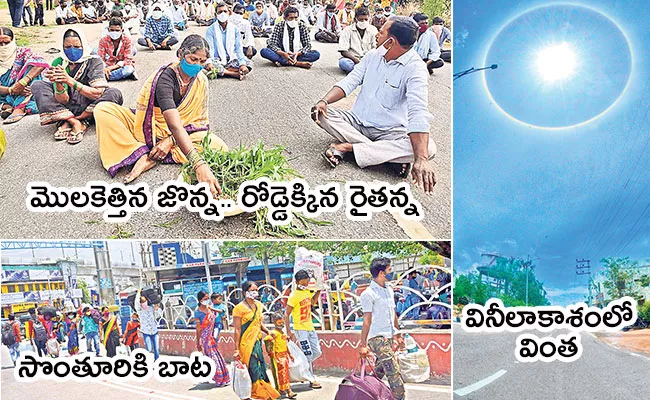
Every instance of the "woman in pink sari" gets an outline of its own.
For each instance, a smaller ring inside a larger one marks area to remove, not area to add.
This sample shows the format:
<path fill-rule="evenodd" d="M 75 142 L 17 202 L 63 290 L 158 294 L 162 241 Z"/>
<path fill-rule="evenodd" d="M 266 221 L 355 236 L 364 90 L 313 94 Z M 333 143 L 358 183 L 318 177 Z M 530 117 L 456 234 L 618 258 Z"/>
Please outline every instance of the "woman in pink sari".
<path fill-rule="evenodd" d="M 218 344 L 213 335 L 216 318 L 216 315 L 209 307 L 212 303 L 208 294 L 200 290 L 197 295 L 199 302 L 199 306 L 195 311 L 194 316 L 196 320 L 196 335 L 197 349 L 203 353 L 204 355 L 213 359 L 216 365 L 216 371 L 213 380 L 219 388 L 230 384 L 230 379 L 226 363 L 218 348 Z"/>

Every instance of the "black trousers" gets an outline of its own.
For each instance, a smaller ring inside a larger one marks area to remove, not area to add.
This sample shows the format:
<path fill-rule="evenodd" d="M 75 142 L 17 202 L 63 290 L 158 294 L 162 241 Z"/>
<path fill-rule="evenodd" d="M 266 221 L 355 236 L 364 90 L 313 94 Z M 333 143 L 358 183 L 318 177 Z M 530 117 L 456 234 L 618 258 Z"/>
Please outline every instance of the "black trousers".
<path fill-rule="evenodd" d="M 44 24 L 44 13 L 43 4 L 38 4 L 40 5 L 36 5 L 35 12 L 35 19 L 34 24 L 37 24 L 43 26 Z"/>
<path fill-rule="evenodd" d="M 432 74 L 434 69 L 440 68 L 444 65 L 444 61 L 441 59 L 437 59 L 439 60 L 436 60 L 427 65 L 428 70 L 430 74 Z M 428 62 L 428 58 L 427 60 L 423 60 L 426 62 Z"/>
<path fill-rule="evenodd" d="M 445 61 L 447 62 L 451 62 L 451 50 L 442 50 L 441 53 L 440 58 Z"/>

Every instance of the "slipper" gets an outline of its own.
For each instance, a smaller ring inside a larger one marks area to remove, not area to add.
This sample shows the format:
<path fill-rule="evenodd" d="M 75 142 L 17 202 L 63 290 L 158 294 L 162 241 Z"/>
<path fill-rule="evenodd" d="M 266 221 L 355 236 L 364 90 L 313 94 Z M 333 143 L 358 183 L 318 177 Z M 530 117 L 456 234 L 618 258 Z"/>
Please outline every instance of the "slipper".
<path fill-rule="evenodd" d="M 23 114 L 10 115 L 9 117 L 4 120 L 3 124 L 7 125 L 12 124 L 18 122 L 24 118 L 27 115 L 23 113 Z"/>
<path fill-rule="evenodd" d="M 313 389 L 320 389 L 322 388 L 322 384 L 321 386 L 320 384 L 316 382 L 312 382 L 311 384 L 310 382 L 310 387 Z"/>
<path fill-rule="evenodd" d="M 52 47 L 45 51 L 45 53 L 52 54 L 56 54 L 60 52 L 60 49 L 56 48 L 54 48 Z"/>
<path fill-rule="evenodd" d="M 340 163 L 341 163 L 342 159 L 341 155 L 333 153 L 334 148 L 328 148 L 325 152 L 321 153 L 321 156 L 328 162 L 332 169 L 336 168 Z"/>
<path fill-rule="evenodd" d="M 67 140 L 72 129 L 70 127 L 64 128 L 62 128 L 63 125 L 65 121 L 60 121 L 57 125 L 57 130 L 54 134 L 54 139 L 58 141 L 63 140 Z"/>
<path fill-rule="evenodd" d="M 81 130 L 76 132 L 72 132 L 68 137 L 67 140 L 68 144 L 77 144 L 81 142 L 87 129 L 87 127 L 85 127 L 85 128 Z"/>
<path fill-rule="evenodd" d="M 388 163 L 389 168 L 400 178 L 404 179 L 408 177 L 411 168 L 411 164 L 409 163 Z M 406 166 L 405 168 L 403 167 Z"/>
<path fill-rule="evenodd" d="M 0 118 L 5 119 L 9 117 L 12 114 L 13 110 L 11 109 L 5 109 L 0 112 Z"/>

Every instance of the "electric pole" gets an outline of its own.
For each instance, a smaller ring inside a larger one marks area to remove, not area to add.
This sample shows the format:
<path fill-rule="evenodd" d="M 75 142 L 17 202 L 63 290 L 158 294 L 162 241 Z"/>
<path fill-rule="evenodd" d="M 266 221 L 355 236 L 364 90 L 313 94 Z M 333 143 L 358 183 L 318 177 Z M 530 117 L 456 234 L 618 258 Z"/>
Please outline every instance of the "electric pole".
<path fill-rule="evenodd" d="M 581 259 L 581 260 L 576 259 L 576 275 L 580 276 L 581 275 L 588 275 L 588 305 L 591 306 L 592 298 L 591 276 L 590 267 L 590 260 Z"/>
<path fill-rule="evenodd" d="M 525 261 L 522 267 L 526 270 L 526 276 L 525 297 L 525 305 L 528 306 L 529 300 L 529 270 L 533 267 L 532 262 L 529 255 L 527 261 Z"/>

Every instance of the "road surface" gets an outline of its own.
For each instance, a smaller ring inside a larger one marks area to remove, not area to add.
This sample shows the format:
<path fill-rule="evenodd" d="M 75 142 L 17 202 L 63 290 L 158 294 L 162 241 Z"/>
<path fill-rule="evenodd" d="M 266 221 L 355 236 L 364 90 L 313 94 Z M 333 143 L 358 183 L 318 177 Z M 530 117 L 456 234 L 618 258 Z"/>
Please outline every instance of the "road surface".
<path fill-rule="evenodd" d="M 277 68 L 256 54 L 252 73 L 242 82 L 226 78 L 210 82 L 209 113 L 211 127 L 231 147 L 254 144 L 261 139 L 267 146 L 284 145 L 291 165 L 312 185 L 352 180 L 400 182 L 398 178 L 382 167 L 360 170 L 352 161 L 332 170 L 319 155 L 332 142 L 328 135 L 310 119 L 310 107 L 344 76 L 338 68 L 337 44 L 314 43 L 314 47 L 322 53 L 321 59 L 308 71 L 296 68 Z M 56 186 L 83 186 L 89 180 L 121 181 L 125 173 L 121 173 L 113 180 L 101 166 L 94 127 L 90 128 L 82 143 L 74 146 L 52 140 L 55 127 L 40 127 L 38 116 L 29 116 L 16 125 L 2 126 L 6 133 L 8 146 L 0 165 L 0 229 L 3 238 L 43 239 L 72 238 L 108 238 L 116 233 L 116 225 L 103 222 L 101 214 L 89 213 L 29 213 L 25 207 L 26 185 L 32 181 L 44 181 Z M 451 239 L 451 66 L 446 64 L 429 79 L 429 107 L 435 119 L 432 130 L 438 151 L 434 161 L 438 182 L 433 196 L 426 196 L 414 188 L 425 212 L 424 226 L 434 239 Z M 201 220 L 197 214 L 182 210 L 174 213 L 138 213 L 127 223 L 121 225 L 122 238 L 130 235 L 134 238 L 258 238 L 245 215 L 229 218 L 221 223 Z M 314 237 L 332 239 L 405 239 L 410 238 L 389 213 L 379 213 L 369 222 L 351 222 L 346 219 L 343 207 L 337 214 L 325 214 L 324 218 L 333 222 L 333 226 L 312 226 Z M 119 82 L 112 84 L 123 92 L 126 106 L 134 107 L 137 93 L 147 77 L 159 67 L 174 60 L 175 51 L 158 51 L 153 53 L 138 47 L 136 66 L 140 80 Z M 179 166 L 164 165 L 144 174 L 138 181 L 146 181 L 152 189 L 169 179 L 177 179 Z M 30 46 L 51 60 L 54 56 L 43 53 L 48 48 L 57 46 L 63 27 L 51 28 L 50 42 Z M 77 25 L 86 35 L 90 43 L 97 44 L 103 25 Z M 192 23 L 188 33 L 204 34 L 206 29 Z M 336 104 L 343 108 L 351 108 L 355 95 Z M 265 45 L 265 40 L 257 39 L 256 46 L 258 50 Z M 46 15 L 46 21 L 52 21 L 54 17 Z M 16 32 L 17 36 L 31 27 Z"/>
<path fill-rule="evenodd" d="M 617 348 L 587 333 L 580 334 L 584 352 L 581 357 L 573 363 L 553 362 L 520 363 L 516 361 L 514 354 L 518 333 L 466 333 L 459 324 L 454 324 L 453 344 L 454 358 L 453 368 L 454 400 L 487 400 L 495 399 L 504 400 L 553 400 L 567 399 L 604 400 L 645 399 L 650 398 L 650 357 Z M 564 332 L 554 331 L 549 336 L 556 336 Z M 540 338 L 550 334 L 539 334 Z"/>

